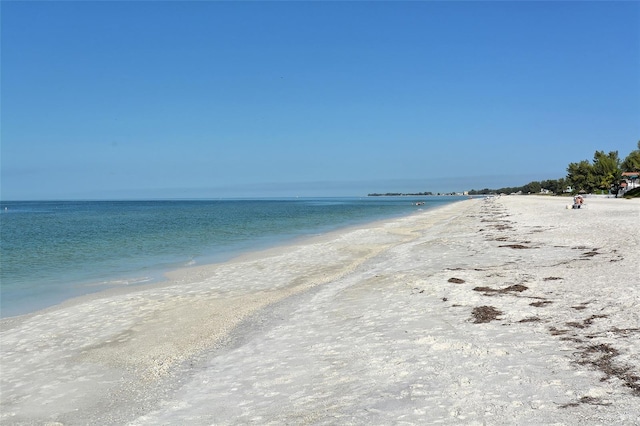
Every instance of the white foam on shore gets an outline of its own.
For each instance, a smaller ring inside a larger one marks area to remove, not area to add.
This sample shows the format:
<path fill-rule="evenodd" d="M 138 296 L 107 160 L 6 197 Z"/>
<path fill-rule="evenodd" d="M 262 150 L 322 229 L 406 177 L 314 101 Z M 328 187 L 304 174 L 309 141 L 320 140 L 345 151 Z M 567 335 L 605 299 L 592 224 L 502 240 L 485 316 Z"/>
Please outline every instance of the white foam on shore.
<path fill-rule="evenodd" d="M 132 292 L 115 293 L 39 313 L 3 328 L 2 335 L 2 424 L 54 421 L 72 424 L 303 424 L 574 424 L 633 424 L 640 416 L 640 395 L 632 389 L 634 375 L 640 375 L 640 236 L 637 231 L 640 211 L 638 200 L 592 199 L 585 210 L 565 210 L 566 198 L 510 197 L 487 200 L 469 200 L 407 217 L 340 232 L 217 265 L 198 267 L 172 274 L 170 282 Z M 474 323 L 473 309 L 486 306 L 501 312 L 494 321 Z"/>

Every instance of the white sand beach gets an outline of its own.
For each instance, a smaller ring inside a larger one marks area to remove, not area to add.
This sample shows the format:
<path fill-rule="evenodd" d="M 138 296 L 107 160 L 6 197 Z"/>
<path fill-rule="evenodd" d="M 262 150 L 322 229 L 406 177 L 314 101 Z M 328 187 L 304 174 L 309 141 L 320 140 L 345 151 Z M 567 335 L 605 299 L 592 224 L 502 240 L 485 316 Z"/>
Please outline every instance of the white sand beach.
<path fill-rule="evenodd" d="M 94 424 L 169 425 L 286 424 L 343 425 L 396 424 L 523 425 L 640 425 L 640 200 L 587 198 L 585 209 L 567 210 L 568 197 L 510 196 L 468 200 L 405 217 L 336 232 L 222 263 L 174 272 L 164 284 L 86 297 L 28 316 L 1 321 L 1 424 L 76 425 Z"/>

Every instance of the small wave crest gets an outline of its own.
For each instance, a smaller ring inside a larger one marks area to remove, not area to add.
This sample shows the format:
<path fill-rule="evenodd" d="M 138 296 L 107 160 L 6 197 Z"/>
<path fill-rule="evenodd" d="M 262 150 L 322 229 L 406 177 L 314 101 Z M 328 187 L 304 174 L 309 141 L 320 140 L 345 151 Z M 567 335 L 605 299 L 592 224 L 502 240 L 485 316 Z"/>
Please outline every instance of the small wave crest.
<path fill-rule="evenodd" d="M 116 287 L 123 286 L 136 285 L 146 283 L 152 281 L 152 278 L 147 276 L 143 277 L 139 277 L 122 279 L 109 280 L 95 283 L 86 284 L 85 287 L 105 286 Z"/>

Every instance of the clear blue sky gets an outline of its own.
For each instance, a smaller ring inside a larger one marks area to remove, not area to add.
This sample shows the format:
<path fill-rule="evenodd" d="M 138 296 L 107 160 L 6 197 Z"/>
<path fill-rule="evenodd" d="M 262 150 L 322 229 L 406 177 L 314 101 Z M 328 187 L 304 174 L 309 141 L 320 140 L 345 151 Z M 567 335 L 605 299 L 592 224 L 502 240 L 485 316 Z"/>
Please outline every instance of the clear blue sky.
<path fill-rule="evenodd" d="M 64 199 L 355 195 L 391 191 L 452 191 L 522 185 L 531 181 L 565 177 L 568 163 L 592 158 L 595 150 L 618 151 L 623 159 L 640 140 L 640 2 L 67 2 L 1 2 L 2 45 L 1 58 L 1 195 L 3 199 Z"/>

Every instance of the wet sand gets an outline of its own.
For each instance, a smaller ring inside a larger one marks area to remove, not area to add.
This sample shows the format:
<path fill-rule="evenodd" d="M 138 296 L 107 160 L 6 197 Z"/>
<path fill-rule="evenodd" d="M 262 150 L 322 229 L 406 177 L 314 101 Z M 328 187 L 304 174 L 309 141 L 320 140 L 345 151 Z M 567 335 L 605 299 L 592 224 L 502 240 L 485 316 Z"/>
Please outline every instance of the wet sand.
<path fill-rule="evenodd" d="M 23 318 L 1 321 L 1 424 L 371 424 L 640 424 L 640 201 L 588 198 L 584 210 L 566 209 L 567 197 L 510 196 L 487 200 L 471 199 L 407 217 L 337 232 L 227 262 L 174 272 L 165 283 L 127 292 L 113 292 L 85 298 Z"/>

